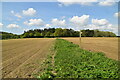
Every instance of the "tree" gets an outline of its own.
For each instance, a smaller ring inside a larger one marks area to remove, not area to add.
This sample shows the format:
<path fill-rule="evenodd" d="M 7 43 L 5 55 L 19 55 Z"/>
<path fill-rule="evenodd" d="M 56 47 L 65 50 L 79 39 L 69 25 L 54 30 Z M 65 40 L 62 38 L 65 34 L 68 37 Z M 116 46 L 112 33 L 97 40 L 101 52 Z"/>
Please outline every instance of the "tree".
<path fill-rule="evenodd" d="M 22 37 L 24 38 L 28 38 L 29 37 L 29 33 L 27 32 L 25 33 L 24 33 Z"/>
<path fill-rule="evenodd" d="M 41 35 L 41 33 L 37 32 L 35 32 L 34 36 L 36 37 L 40 37 Z"/>
<path fill-rule="evenodd" d="M 50 36 L 51 34 L 51 32 L 47 32 L 45 36 L 46 37 Z"/>
<path fill-rule="evenodd" d="M 68 31 L 67 29 L 63 29 L 63 30 L 62 34 L 63 32 L 62 36 L 66 37 L 69 36 Z"/>
<path fill-rule="evenodd" d="M 34 37 L 34 34 L 33 33 L 29 33 L 29 37 Z"/>
<path fill-rule="evenodd" d="M 63 32 L 62 28 L 57 28 L 55 31 L 54 36 L 59 37 L 63 36 Z"/>

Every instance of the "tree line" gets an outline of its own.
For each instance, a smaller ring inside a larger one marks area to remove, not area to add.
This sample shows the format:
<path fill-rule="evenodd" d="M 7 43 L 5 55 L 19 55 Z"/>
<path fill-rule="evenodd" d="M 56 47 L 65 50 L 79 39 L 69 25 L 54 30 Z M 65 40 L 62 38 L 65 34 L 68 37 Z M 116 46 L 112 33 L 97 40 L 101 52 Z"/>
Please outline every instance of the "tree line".
<path fill-rule="evenodd" d="M 5 32 L 0 32 L 0 39 L 14 39 L 21 38 L 21 36 L 16 34 Z"/>
<path fill-rule="evenodd" d="M 72 29 L 68 29 L 56 28 L 57 29 L 53 28 L 48 28 L 50 29 L 43 29 L 45 30 L 37 29 L 26 31 L 24 31 L 24 33 L 22 35 L 23 38 L 28 38 L 31 37 L 29 38 L 36 37 L 79 37 L 79 31 L 76 31 Z M 117 35 L 112 32 L 106 31 L 92 30 L 86 29 L 88 30 L 81 30 L 82 34 L 80 35 L 83 37 L 117 37 L 115 36 Z"/>
<path fill-rule="evenodd" d="M 8 39 L 23 38 L 36 38 L 51 37 L 79 37 L 79 31 L 76 31 L 72 29 L 68 29 L 56 28 L 57 29 L 53 28 L 45 29 L 47 28 L 43 29 L 35 29 L 26 31 L 25 30 L 23 34 L 19 35 L 14 34 L 5 32 L 0 32 L 0 35 L 2 35 L 2 39 Z M 115 36 L 117 35 L 112 32 L 106 31 L 92 30 L 87 29 L 85 30 L 81 30 L 82 34 L 80 35 L 83 37 L 117 37 Z"/>

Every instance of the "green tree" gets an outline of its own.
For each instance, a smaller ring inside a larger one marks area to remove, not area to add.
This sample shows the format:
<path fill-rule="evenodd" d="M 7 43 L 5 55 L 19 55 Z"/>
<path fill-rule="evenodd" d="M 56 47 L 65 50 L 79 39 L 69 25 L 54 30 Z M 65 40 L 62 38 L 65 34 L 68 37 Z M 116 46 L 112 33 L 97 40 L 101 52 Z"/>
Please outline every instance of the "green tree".
<path fill-rule="evenodd" d="M 29 33 L 29 37 L 34 37 L 34 33 Z"/>
<path fill-rule="evenodd" d="M 41 33 L 37 32 L 35 32 L 34 36 L 36 37 L 40 37 L 41 35 Z"/>
<path fill-rule="evenodd" d="M 25 32 L 27 33 L 24 33 L 22 37 L 24 38 L 28 38 L 29 37 L 29 33 Z"/>
<path fill-rule="evenodd" d="M 51 32 L 47 32 L 45 36 L 47 37 L 51 35 Z"/>
<path fill-rule="evenodd" d="M 54 36 L 58 37 L 63 36 L 63 32 L 62 28 L 57 28 L 55 31 Z"/>

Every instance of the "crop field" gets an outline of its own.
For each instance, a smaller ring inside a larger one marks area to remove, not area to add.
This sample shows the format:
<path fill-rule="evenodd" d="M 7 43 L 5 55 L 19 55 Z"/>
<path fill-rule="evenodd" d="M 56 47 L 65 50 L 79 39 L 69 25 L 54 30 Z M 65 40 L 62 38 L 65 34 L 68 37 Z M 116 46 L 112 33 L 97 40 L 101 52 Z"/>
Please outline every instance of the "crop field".
<path fill-rule="evenodd" d="M 108 38 L 102 37 L 104 38 L 100 37 L 94 38 L 95 37 L 89 38 L 91 37 L 82 37 L 81 42 L 81 48 L 88 50 L 97 52 L 101 52 L 105 53 L 106 56 L 113 59 L 118 60 L 118 38 L 114 38 L 112 37 L 113 38 L 108 37 L 110 38 L 106 37 Z M 74 38 L 71 37 L 67 38 L 61 38 L 67 40 L 76 44 L 80 45 L 80 41 L 79 38 Z"/>
<path fill-rule="evenodd" d="M 52 38 L 43 38 L 39 39 L 35 38 L 37 39 L 19 39 L 13 40 L 15 39 L 7 40 L 3 40 L 2 43 L 2 66 L 3 64 L 2 73 L 2 77 L 7 78 L 18 78 L 16 77 L 23 78 L 28 78 L 33 77 L 32 74 L 37 73 L 39 71 L 40 73 L 41 66 L 40 66 L 42 62 L 46 59 L 48 52 L 49 54 L 49 49 L 52 44 L 54 41 L 54 39 Z"/>
<path fill-rule="evenodd" d="M 53 57 L 48 57 L 50 58 L 46 61 L 46 65 L 48 65 L 47 69 L 43 72 L 45 73 L 41 73 L 38 77 L 39 78 L 45 79 L 46 78 L 109 78 L 113 79 L 114 78 L 118 78 L 119 70 L 118 65 L 118 61 L 108 58 L 102 53 L 100 52 L 90 52 L 90 51 L 79 48 L 79 46 L 77 45 L 62 39 L 57 39 L 55 44 L 54 49 L 56 51 L 54 59 L 54 65 L 53 66 L 53 61 L 52 61 L 53 59 L 50 59 Z"/>
<path fill-rule="evenodd" d="M 45 78 L 118 78 L 118 68 L 117 61 L 116 61 L 118 58 L 118 38 L 88 38 L 86 37 L 82 38 L 81 44 L 81 48 L 77 45 L 75 44 L 79 44 L 79 38 L 72 38 L 68 37 L 70 38 L 64 38 L 55 40 L 55 38 L 40 38 L 18 39 L 2 40 L 2 66 L 3 64 L 2 73 L 2 77 L 5 78 L 34 78 L 32 77 Z M 54 44 L 53 53 L 50 49 L 50 48 Z M 44 67 L 44 71 L 43 68 L 43 64 L 48 67 Z M 37 75 L 33 75 L 36 74 L 37 72 Z M 55 43 L 55 44 L 52 43 L 56 42 Z M 52 52 L 52 54 L 48 54 L 51 53 Z M 105 55 L 103 54 L 104 52 L 105 54 Z M 61 40 L 64 39 L 66 40 Z"/>

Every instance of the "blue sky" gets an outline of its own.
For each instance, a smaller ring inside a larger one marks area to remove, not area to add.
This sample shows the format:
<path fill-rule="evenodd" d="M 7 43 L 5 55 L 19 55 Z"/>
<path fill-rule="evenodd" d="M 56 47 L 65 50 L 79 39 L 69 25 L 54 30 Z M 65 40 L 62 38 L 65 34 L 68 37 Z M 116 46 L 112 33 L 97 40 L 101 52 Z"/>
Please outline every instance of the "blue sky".
<path fill-rule="evenodd" d="M 93 3 L 90 5 L 72 4 L 64 5 L 64 3 L 56 2 L 3 2 L 2 5 L 2 11 L 0 9 L 0 12 L 2 12 L 2 17 L 0 16 L 0 19 L 2 19 L 2 23 L 1 21 L 0 23 L 4 24 L 2 26 L 2 31 L 11 32 L 17 34 L 21 34 L 25 31 L 23 30 L 35 29 L 39 29 L 48 28 L 52 27 L 71 28 L 75 30 L 84 29 L 97 29 L 111 31 L 117 34 L 118 29 L 117 28 L 117 22 L 118 20 L 116 15 L 114 14 L 118 12 L 118 5 L 116 2 L 114 5 L 106 6 L 98 5 L 98 3 Z M 1 7 L 1 2 L 0 5 Z M 1 13 L 0 14 L 1 15 Z"/>

